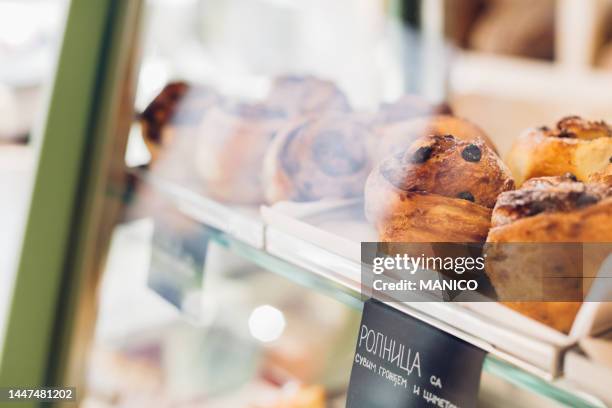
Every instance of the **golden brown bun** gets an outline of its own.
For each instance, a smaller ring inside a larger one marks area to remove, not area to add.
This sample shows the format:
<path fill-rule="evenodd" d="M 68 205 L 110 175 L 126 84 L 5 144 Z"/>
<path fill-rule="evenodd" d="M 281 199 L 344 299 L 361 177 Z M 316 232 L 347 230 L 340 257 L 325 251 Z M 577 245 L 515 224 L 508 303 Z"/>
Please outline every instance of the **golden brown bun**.
<path fill-rule="evenodd" d="M 421 138 L 405 151 L 388 157 L 374 168 L 367 180 L 365 192 L 365 210 L 367 218 L 377 226 L 381 241 L 410 242 L 482 242 L 486 237 L 490 223 L 491 209 L 494 205 L 498 194 L 514 187 L 509 171 L 493 151 L 482 140 L 464 141 L 448 135 Z"/>
<path fill-rule="evenodd" d="M 532 179 L 525 183 L 521 189 L 500 194 L 492 215 L 492 227 L 487 238 L 487 252 L 486 272 L 501 299 L 572 299 L 583 298 L 591 283 L 576 275 L 583 271 L 585 276 L 596 275 L 603 260 L 608 254 L 606 245 L 600 247 L 578 247 L 544 244 L 581 242 L 600 243 L 612 242 L 612 187 L 602 184 L 586 184 L 576 181 L 573 175 L 559 177 L 548 177 Z M 565 333 L 569 332 L 581 302 L 511 302 L 503 303 L 522 313 Z M 512 245 L 507 243 L 544 243 L 540 245 Z M 552 274 L 552 270 L 556 279 L 548 279 L 544 274 Z"/>
<path fill-rule="evenodd" d="M 264 184 L 266 201 L 272 203 L 283 200 L 304 201 L 311 201 L 327 198 L 343 198 L 360 196 L 363 191 L 364 182 L 371 168 L 366 149 L 367 140 L 371 137 L 370 129 L 359 120 L 355 120 L 351 115 L 328 115 L 316 118 L 296 120 L 284 127 L 278 134 L 267 153 L 264 162 Z"/>
<path fill-rule="evenodd" d="M 458 139 L 469 141 L 478 139 L 483 140 L 491 151 L 496 152 L 495 147 L 483 130 L 471 122 L 465 119 L 448 115 L 434 115 L 436 116 L 422 117 L 398 121 L 391 121 L 385 124 L 379 124 L 375 126 L 375 133 L 376 137 L 372 140 L 374 145 L 371 149 L 374 153 L 374 160 L 379 161 L 394 153 L 405 150 L 416 140 L 422 137 L 434 135 L 451 135 Z"/>
<path fill-rule="evenodd" d="M 188 83 L 179 81 L 167 84 L 139 116 L 144 141 L 151 155 L 151 162 L 156 162 L 162 150 L 171 145 L 177 134 L 187 132 L 193 135 L 200 121 L 204 116 L 206 111 L 211 107 L 222 103 L 222 98 L 214 91 L 206 86 L 186 84 Z"/>
<path fill-rule="evenodd" d="M 265 102 L 266 106 L 276 110 L 281 110 L 285 112 L 287 116 L 306 115 L 339 112 L 349 112 L 351 108 L 347 98 L 342 92 L 333 82 L 325 80 L 319 79 L 313 76 L 295 76 L 288 75 L 277 77 L 273 82 L 269 94 Z"/>
<path fill-rule="evenodd" d="M 269 145 L 277 131 L 285 122 L 285 113 L 270 109 L 262 105 L 238 104 L 240 105 L 213 108 L 206 114 L 198 129 L 198 139 L 196 145 L 196 159 L 195 164 L 197 172 L 204 182 L 207 195 L 215 199 L 227 202 L 243 204 L 257 204 L 263 202 L 263 187 L 261 178 L 262 162 Z"/>
<path fill-rule="evenodd" d="M 551 176 L 559 176 L 569 172 L 575 175 L 579 180 L 586 181 L 591 174 L 601 171 L 607 166 L 612 155 L 612 130 L 605 122 L 593 122 L 584 120 L 577 117 L 568 117 L 558 122 L 556 129 L 552 129 L 545 127 L 529 130 L 522 134 L 515 142 L 507 158 L 507 162 L 518 184 L 522 184 L 526 180 L 534 177 Z"/>

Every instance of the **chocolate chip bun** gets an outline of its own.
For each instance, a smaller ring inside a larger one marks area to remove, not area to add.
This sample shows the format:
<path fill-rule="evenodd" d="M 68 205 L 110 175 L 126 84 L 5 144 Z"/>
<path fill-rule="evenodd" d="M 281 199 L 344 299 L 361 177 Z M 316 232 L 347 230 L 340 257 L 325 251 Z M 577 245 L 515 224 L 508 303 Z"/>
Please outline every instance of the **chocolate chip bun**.
<path fill-rule="evenodd" d="M 405 150 L 416 140 L 420 138 L 432 135 L 444 136 L 445 135 L 451 135 L 458 139 L 466 141 L 470 141 L 478 139 L 484 142 L 491 151 L 496 152 L 495 147 L 485 132 L 476 125 L 465 119 L 448 115 L 435 115 L 433 116 L 425 116 L 375 125 L 374 129 L 376 137 L 372 141 L 373 145 L 370 150 L 373 152 L 373 160 L 378 161 L 394 153 Z"/>
<path fill-rule="evenodd" d="M 501 299 L 507 306 L 565 333 L 569 332 L 582 302 L 577 301 L 558 301 L 582 299 L 588 290 L 591 281 L 581 276 L 596 276 L 602 262 L 609 254 L 609 245 L 582 246 L 558 245 L 558 243 L 611 243 L 612 237 L 612 186 L 598 183 L 588 184 L 580 182 L 572 173 L 563 176 L 537 178 L 527 181 L 520 189 L 501 193 L 493 210 L 491 230 L 488 235 L 485 251 L 487 255 L 486 272 Z M 537 299 L 552 299 L 548 303 Z M 526 301 L 512 301 L 522 298 Z"/>
<path fill-rule="evenodd" d="M 139 116 L 144 141 L 151 155 L 151 161 L 155 162 L 159 157 L 161 151 L 171 145 L 177 134 L 184 134 L 193 135 L 207 110 L 222 103 L 222 99 L 220 95 L 210 88 L 202 85 L 191 85 L 182 81 L 168 83 Z"/>
<path fill-rule="evenodd" d="M 516 180 L 519 185 L 529 178 L 547 176 L 560 176 L 568 172 L 574 174 L 578 180 L 587 181 L 590 175 L 602 171 L 607 165 L 612 155 L 612 129 L 603 121 L 588 121 L 572 115 L 559 121 L 554 129 L 545 126 L 535 129 L 530 129 L 523 133 L 515 142 L 507 158 L 507 162 Z"/>
<path fill-rule="evenodd" d="M 265 101 L 265 104 L 272 109 L 284 111 L 287 116 L 297 116 L 318 114 L 336 112 L 349 112 L 351 108 L 347 98 L 342 92 L 333 82 L 320 79 L 313 76 L 304 76 L 284 75 L 276 78 L 273 82 L 268 96 Z"/>
<path fill-rule="evenodd" d="M 499 193 L 513 188 L 514 184 L 509 171 L 496 154 L 480 139 L 465 141 L 450 135 L 441 136 L 435 135 L 419 139 L 406 150 L 388 157 L 375 167 L 368 178 L 365 191 L 365 210 L 368 220 L 376 225 L 381 241 L 400 242 L 484 242 L 489 229 L 491 212 Z"/>
<path fill-rule="evenodd" d="M 198 129 L 198 139 L 195 145 L 195 169 L 203 182 L 208 196 L 221 201 L 243 204 L 258 204 L 263 202 L 263 186 L 261 176 L 263 158 L 276 133 L 286 121 L 285 113 L 260 104 L 243 104 L 211 108 L 206 114 Z"/>
<path fill-rule="evenodd" d="M 371 137 L 370 129 L 359 120 L 350 115 L 329 115 L 316 118 L 295 120 L 280 131 L 267 152 L 264 163 L 264 182 L 266 202 L 271 203 L 283 200 L 304 201 L 311 201 L 327 198 L 344 198 L 361 196 L 365 180 L 371 168 L 365 142 Z"/>

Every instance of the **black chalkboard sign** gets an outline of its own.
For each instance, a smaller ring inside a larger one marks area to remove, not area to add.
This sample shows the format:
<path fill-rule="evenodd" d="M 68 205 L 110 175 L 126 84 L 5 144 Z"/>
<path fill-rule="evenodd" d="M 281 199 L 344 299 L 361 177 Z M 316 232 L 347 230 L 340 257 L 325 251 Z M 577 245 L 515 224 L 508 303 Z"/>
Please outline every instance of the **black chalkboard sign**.
<path fill-rule="evenodd" d="M 348 408 L 460 407 L 476 407 L 482 366 L 485 355 L 484 351 L 449 334 L 441 331 L 375 300 L 368 300 L 365 304 L 357 340 L 356 351 L 351 374 L 347 403 Z"/>

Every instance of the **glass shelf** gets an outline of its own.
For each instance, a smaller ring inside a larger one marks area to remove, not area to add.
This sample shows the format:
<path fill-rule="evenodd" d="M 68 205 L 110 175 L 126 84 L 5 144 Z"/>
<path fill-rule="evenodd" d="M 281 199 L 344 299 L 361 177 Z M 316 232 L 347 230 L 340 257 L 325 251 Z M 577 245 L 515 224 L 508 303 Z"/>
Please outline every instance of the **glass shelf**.
<path fill-rule="evenodd" d="M 293 281 L 310 290 L 314 290 L 327 295 L 349 306 L 360 310 L 363 306 L 363 301 L 361 296 L 358 292 L 342 286 L 333 281 L 271 255 L 264 251 L 252 247 L 230 236 L 226 233 L 216 230 L 210 235 L 214 241 L 236 254 L 270 271 Z M 485 371 L 524 389 L 549 398 L 567 406 L 576 407 L 605 407 L 606 405 L 598 399 L 578 390 L 571 389 L 558 380 L 548 381 L 488 354 L 483 365 Z"/>
<path fill-rule="evenodd" d="M 211 226 L 200 213 L 204 211 L 202 204 L 207 208 L 213 204 L 222 209 L 221 214 L 231 210 L 231 208 L 222 208 L 223 205 L 193 193 L 188 194 L 193 205 L 185 205 L 185 189 L 160 180 L 146 172 L 139 171 L 133 174 L 153 187 L 154 195 L 160 194 L 165 199 L 169 198 L 179 210 L 203 225 L 208 231 L 209 239 L 233 253 L 258 266 L 293 282 L 305 288 L 328 296 L 356 310 L 362 310 L 364 300 L 357 287 L 345 284 L 331 276 L 296 264 L 276 256 L 266 251 L 263 236 L 261 240 L 263 245 L 259 245 L 259 240 L 245 240 L 244 235 L 235 230 L 236 226 L 226 231 L 219 230 L 223 223 L 217 222 Z M 605 407 L 606 405 L 597 398 L 574 388 L 562 379 L 551 380 L 528 371 L 499 357 L 488 354 L 484 364 L 484 371 L 507 382 L 534 393 L 571 407 Z M 393 304 L 393 306 L 404 312 L 409 311 L 411 315 L 419 315 L 412 312 L 412 308 L 405 304 Z M 259 219 L 253 219 L 252 223 L 264 223 Z"/>

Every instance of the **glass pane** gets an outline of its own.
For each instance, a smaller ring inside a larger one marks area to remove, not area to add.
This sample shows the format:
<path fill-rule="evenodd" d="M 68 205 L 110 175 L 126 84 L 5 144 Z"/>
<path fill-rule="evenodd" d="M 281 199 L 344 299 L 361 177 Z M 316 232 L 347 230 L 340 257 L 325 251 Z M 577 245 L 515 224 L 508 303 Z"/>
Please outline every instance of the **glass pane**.
<path fill-rule="evenodd" d="M 299 2 L 282 0 L 146 0 L 141 62 L 125 162 L 129 173 L 124 218 L 116 228 L 100 291 L 100 310 L 88 377 L 88 403 L 232 406 L 342 406 L 349 377 L 363 280 L 363 242 L 383 242 L 379 247 L 399 251 L 395 243 L 475 245 L 482 254 L 484 243 L 513 242 L 546 244 L 540 258 L 559 263 L 568 255 L 550 243 L 586 243 L 611 242 L 608 216 L 589 218 L 599 209 L 609 214 L 612 192 L 609 184 L 612 128 L 599 119 L 610 119 L 610 97 L 601 90 L 612 84 L 610 73 L 592 65 L 608 37 L 604 9 L 592 2 L 543 1 L 532 7 L 527 1 L 400 1 L 348 0 Z M 582 300 L 597 277 L 580 272 L 580 299 L 562 302 L 530 298 L 527 305 L 501 297 L 512 285 L 529 294 L 555 268 L 547 263 L 539 275 L 529 273 L 527 250 L 514 248 L 514 256 L 493 256 L 479 276 L 490 290 L 477 293 L 484 302 L 417 302 L 398 305 L 405 313 L 428 317 L 436 325 L 488 350 L 480 395 L 483 406 L 496 406 L 491 394 L 513 406 L 601 404 L 598 399 L 571 384 L 550 379 L 562 375 L 562 351 L 612 324 L 608 306 L 586 307 Z M 573 280 L 567 279 L 545 288 L 574 293 Z M 449 277 L 438 268 L 422 267 L 442 280 Z"/>

